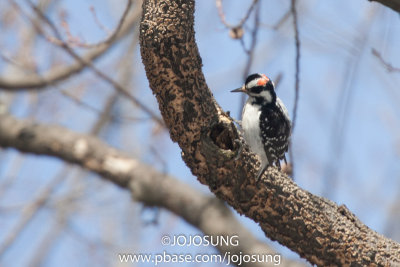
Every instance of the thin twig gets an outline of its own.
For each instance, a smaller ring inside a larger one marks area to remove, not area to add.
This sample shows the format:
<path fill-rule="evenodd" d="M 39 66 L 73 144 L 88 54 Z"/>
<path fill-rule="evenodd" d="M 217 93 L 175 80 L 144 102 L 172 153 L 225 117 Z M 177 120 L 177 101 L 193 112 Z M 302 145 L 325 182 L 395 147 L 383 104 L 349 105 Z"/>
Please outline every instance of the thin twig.
<path fill-rule="evenodd" d="M 355 36 L 352 42 L 352 46 L 357 48 L 348 57 L 345 63 L 346 69 L 345 67 L 342 83 L 339 87 L 340 89 L 339 95 L 334 112 L 335 116 L 332 126 L 331 147 L 329 153 L 328 163 L 325 168 L 325 173 L 323 177 L 323 184 L 322 195 L 330 199 L 334 199 L 336 193 L 338 182 L 340 178 L 340 172 L 342 169 L 342 157 L 346 136 L 346 132 L 349 126 L 349 123 L 352 117 L 351 114 L 357 87 L 354 86 L 359 70 L 368 40 L 372 30 L 372 26 L 376 19 L 377 13 L 377 9 L 371 9 L 364 14 L 364 18 L 357 27 L 360 36 Z"/>
<path fill-rule="evenodd" d="M 73 75 L 83 70 L 87 66 L 76 61 L 69 65 L 54 67 L 39 75 L 35 72 L 29 72 L 29 75 L 19 76 L 21 75 L 12 75 L 0 76 L 0 89 L 5 90 L 16 91 L 34 89 L 43 89 L 50 85 L 55 84 L 67 79 Z M 100 45 L 80 57 L 87 61 L 93 61 L 106 53 L 112 46 L 115 43 L 131 32 L 132 27 L 137 23 L 141 14 L 139 7 L 129 14 L 129 16 L 114 40 L 107 44 Z M 19 7 L 17 3 L 9 0 L 12 5 L 25 17 L 32 21 L 32 20 L 36 21 L 37 18 L 31 19 L 29 14 Z M 37 32 L 38 23 L 29 23 L 34 26 Z M 40 35 L 48 40 L 44 34 Z"/>
<path fill-rule="evenodd" d="M 106 26 L 102 24 L 98 17 L 94 6 L 90 6 L 90 10 L 93 16 L 95 22 L 101 30 L 103 30 L 106 34 L 110 35 L 111 33 L 110 28 L 109 30 Z"/>
<path fill-rule="evenodd" d="M 383 59 L 381 54 L 374 48 L 372 48 L 372 54 L 378 58 L 378 59 L 387 70 L 389 72 L 400 72 L 400 68 L 394 66 Z"/>
<path fill-rule="evenodd" d="M 26 0 L 28 4 L 51 29 L 58 40 L 59 39 L 61 41 L 58 45 L 62 48 L 76 60 L 82 64 L 88 67 L 94 71 L 97 76 L 98 76 L 111 85 L 119 92 L 126 97 L 132 102 L 146 113 L 155 121 L 162 126 L 165 125 L 162 119 L 155 114 L 152 110 L 142 103 L 134 96 L 124 87 L 101 71 L 92 63 L 94 62 L 87 61 L 79 56 L 65 41 L 63 41 L 60 33 L 52 21 L 46 16 L 29 0 Z M 43 32 L 42 29 L 38 28 L 38 32 Z"/>
<path fill-rule="evenodd" d="M 65 31 L 68 38 L 67 41 L 68 44 L 73 47 L 74 46 L 85 48 L 91 48 L 100 46 L 104 44 L 112 43 L 113 42 L 120 31 L 124 23 L 125 22 L 133 3 L 133 0 L 128 0 L 127 4 L 123 13 L 114 31 L 105 39 L 99 42 L 91 44 L 88 44 L 84 42 L 81 42 L 79 38 L 75 37 L 71 32 L 69 28 L 69 26 L 65 18 L 62 18 L 62 25 Z M 94 16 L 96 23 L 101 26 L 98 26 L 103 29 L 104 29 L 101 24 L 98 20 L 95 11 L 93 7 L 89 8 Z M 53 41 L 58 42 L 58 43 L 63 41 L 60 39 L 58 40 L 53 38 Z"/>
<path fill-rule="evenodd" d="M 300 78 L 299 79 L 300 71 L 300 43 L 298 23 L 297 13 L 296 6 L 296 0 L 291 0 L 291 11 L 293 18 L 293 25 L 295 36 L 295 47 L 296 51 L 295 66 L 295 97 L 293 109 L 292 128 L 292 134 L 294 131 L 295 125 L 296 125 L 298 105 L 299 98 L 299 94 Z M 289 152 L 290 160 L 291 162 L 292 176 L 294 179 L 294 165 L 293 148 L 292 143 L 291 141 Z"/>
<path fill-rule="evenodd" d="M 251 35 L 251 41 L 249 49 L 246 49 L 244 42 L 243 37 L 240 39 L 244 50 L 247 54 L 248 56 L 247 61 L 245 67 L 243 71 L 243 81 L 246 81 L 245 80 L 249 74 L 251 66 L 253 62 L 254 55 L 254 51 L 257 43 L 257 35 L 259 27 L 259 23 L 260 19 L 259 18 L 260 8 L 256 8 L 255 10 L 254 21 L 254 26 Z M 242 94 L 241 99 L 239 112 L 239 116 L 240 116 L 245 102 L 245 98 L 246 98 L 245 94 Z M 252 2 L 258 5 L 260 3 L 257 1 Z"/>
<path fill-rule="evenodd" d="M 278 21 L 273 27 L 274 30 L 278 30 L 290 16 L 291 12 L 292 12 L 291 9 L 290 9 L 285 12 L 285 13 Z"/>
<path fill-rule="evenodd" d="M 38 193 L 34 200 L 33 200 L 22 210 L 21 218 L 13 227 L 8 233 L 6 237 L 2 241 L 0 245 L 0 257 L 9 249 L 16 239 L 25 228 L 31 221 L 37 213 L 37 211 L 43 207 L 49 200 L 51 196 L 55 190 L 67 176 L 66 173 L 70 167 L 69 165 L 65 165 L 51 181 Z"/>
<path fill-rule="evenodd" d="M 222 4 L 222 0 L 216 0 L 216 5 L 218 10 L 218 14 L 222 23 L 228 28 L 230 29 L 239 28 L 243 27 L 244 24 L 248 19 L 251 13 L 255 6 L 258 2 L 258 0 L 253 0 L 253 1 L 246 13 L 244 17 L 241 19 L 239 23 L 235 25 L 229 24 L 226 20 L 225 14 L 224 13 Z"/>
<path fill-rule="evenodd" d="M 234 25 L 227 22 L 223 9 L 222 0 L 216 0 L 216 5 L 218 10 L 218 14 L 222 23 L 229 29 L 231 30 L 231 36 L 235 39 L 239 39 L 244 51 L 248 56 L 246 64 L 243 73 L 243 80 L 245 80 L 249 73 L 251 66 L 253 62 L 253 57 L 254 51 L 257 41 L 257 34 L 259 27 L 260 22 L 259 21 L 259 15 L 260 11 L 259 4 L 260 2 L 257 0 L 253 0 L 245 15 L 238 24 Z M 254 9 L 255 13 L 254 18 L 254 26 L 252 30 L 251 37 L 251 41 L 249 49 L 247 49 L 244 40 L 243 36 L 244 30 L 243 32 L 243 27 L 249 18 Z M 242 111 L 245 101 L 246 96 L 242 95 L 240 100 L 239 111 L 239 118 L 241 115 Z"/>
<path fill-rule="evenodd" d="M 300 78 L 299 79 L 300 71 L 300 43 L 299 32 L 297 15 L 296 4 L 296 0 L 291 0 L 291 10 L 293 18 L 293 24 L 295 35 L 296 59 L 295 57 L 295 99 L 294 103 L 293 112 L 292 131 L 293 131 L 295 127 L 297 116 L 298 102 L 299 98 L 299 94 Z"/>
<path fill-rule="evenodd" d="M 99 115 L 103 114 L 103 110 L 101 110 L 83 101 L 68 91 L 66 90 L 61 90 L 60 93 L 65 97 L 71 100 L 76 104 L 86 109 Z M 145 118 L 144 118 L 129 116 L 116 115 L 116 114 L 112 113 L 108 114 L 111 120 L 115 121 L 115 120 L 119 121 L 121 120 L 135 122 L 141 121 L 145 121 L 147 119 Z M 113 94 L 109 97 L 114 98 Z"/>

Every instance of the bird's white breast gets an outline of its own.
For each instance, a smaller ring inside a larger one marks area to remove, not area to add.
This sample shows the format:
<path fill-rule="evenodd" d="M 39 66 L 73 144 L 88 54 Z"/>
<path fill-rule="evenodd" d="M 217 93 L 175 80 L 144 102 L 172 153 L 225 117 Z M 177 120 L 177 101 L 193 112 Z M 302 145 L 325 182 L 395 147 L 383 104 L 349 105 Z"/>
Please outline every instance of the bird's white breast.
<path fill-rule="evenodd" d="M 251 150 L 259 156 L 262 162 L 264 166 L 268 161 L 264 150 L 264 146 L 261 139 L 260 129 L 259 122 L 261 111 L 259 105 L 252 105 L 250 97 L 246 103 L 243 110 L 242 119 L 242 126 L 244 134 L 244 137 Z"/>

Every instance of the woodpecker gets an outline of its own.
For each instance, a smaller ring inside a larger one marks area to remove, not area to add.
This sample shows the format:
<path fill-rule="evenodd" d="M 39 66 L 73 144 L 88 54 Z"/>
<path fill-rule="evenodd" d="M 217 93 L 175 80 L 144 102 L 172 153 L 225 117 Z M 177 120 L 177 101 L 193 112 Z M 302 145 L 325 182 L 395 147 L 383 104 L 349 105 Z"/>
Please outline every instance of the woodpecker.
<path fill-rule="evenodd" d="M 247 77 L 244 85 L 240 88 L 230 91 L 233 92 L 241 92 L 245 93 L 249 96 L 244 106 L 242 114 L 242 121 L 241 125 L 244 133 L 244 139 L 254 153 L 258 155 L 261 161 L 261 167 L 256 180 L 258 181 L 266 169 L 270 166 L 276 165 L 280 171 L 281 167 L 279 162 L 283 159 L 286 162 L 285 154 L 288 150 L 291 132 L 291 121 L 286 108 L 281 100 L 276 95 L 273 82 L 265 75 L 256 73 Z"/>

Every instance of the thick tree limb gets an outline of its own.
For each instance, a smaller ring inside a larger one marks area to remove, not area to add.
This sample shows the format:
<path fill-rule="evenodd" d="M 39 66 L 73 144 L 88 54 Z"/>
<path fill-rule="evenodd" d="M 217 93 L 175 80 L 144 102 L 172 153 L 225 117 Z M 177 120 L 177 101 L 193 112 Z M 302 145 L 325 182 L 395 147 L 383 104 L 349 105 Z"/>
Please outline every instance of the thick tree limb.
<path fill-rule="evenodd" d="M 171 176 L 159 173 L 151 167 L 131 158 L 123 153 L 110 147 L 94 136 L 75 133 L 65 128 L 51 125 L 42 125 L 25 120 L 18 120 L 9 115 L 2 114 L 0 118 L 0 147 L 13 147 L 23 152 L 54 156 L 65 161 L 77 164 L 106 178 L 110 181 L 119 186 L 130 190 L 134 199 L 148 205 L 166 208 L 179 216 L 208 235 L 239 236 L 239 246 L 223 246 L 217 247 L 221 253 L 239 254 L 239 252 L 250 255 L 263 253 L 272 255 L 276 253 L 265 244 L 259 241 L 244 228 L 234 217 L 228 208 L 219 200 L 202 194 Z M 303 264 L 289 260 L 281 259 L 282 266 L 303 266 Z"/>
<path fill-rule="evenodd" d="M 381 4 L 386 6 L 397 12 L 400 12 L 400 0 L 368 0 L 372 2 L 373 1 L 381 3 Z"/>
<path fill-rule="evenodd" d="M 223 113 L 208 88 L 201 70 L 202 64 L 195 41 L 193 25 L 194 17 L 194 0 L 145 0 L 143 4 L 143 14 L 140 30 L 141 52 L 150 86 L 158 101 L 160 109 L 173 141 L 177 142 L 182 150 L 182 157 L 195 176 L 220 198 L 226 201 L 241 214 L 244 214 L 258 223 L 268 237 L 288 247 L 312 263 L 322 266 L 335 265 L 353 265 L 357 266 L 376 265 L 383 266 L 400 262 L 400 244 L 388 239 L 365 226 L 344 206 L 339 206 L 330 201 L 312 194 L 298 187 L 290 178 L 273 168 L 269 168 L 259 185 L 255 183 L 258 161 L 245 148 L 238 161 L 234 160 L 237 149 L 234 142 L 238 135 L 230 117 Z"/>

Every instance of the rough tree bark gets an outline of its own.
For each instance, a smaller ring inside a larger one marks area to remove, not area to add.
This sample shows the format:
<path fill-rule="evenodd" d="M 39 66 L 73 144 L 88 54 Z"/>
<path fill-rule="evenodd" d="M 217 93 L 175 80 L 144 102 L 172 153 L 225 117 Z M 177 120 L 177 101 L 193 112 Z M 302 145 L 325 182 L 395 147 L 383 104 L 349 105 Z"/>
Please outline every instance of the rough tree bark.
<path fill-rule="evenodd" d="M 397 12 L 400 12 L 400 0 L 370 0 L 368 1 L 374 2 L 378 2 L 392 9 Z"/>
<path fill-rule="evenodd" d="M 141 54 L 150 86 L 158 101 L 160 110 L 170 132 L 171 139 L 178 143 L 182 150 L 182 158 L 201 183 L 206 184 L 215 195 L 224 200 L 236 210 L 257 222 L 268 237 L 286 246 L 314 264 L 322 266 L 334 265 L 373 266 L 386 266 L 400 262 L 400 245 L 370 229 L 357 219 L 344 205 L 339 206 L 330 201 L 312 194 L 300 188 L 287 176 L 274 168 L 269 168 L 263 177 L 262 181 L 256 184 L 254 179 L 257 171 L 258 162 L 246 147 L 238 160 L 234 160 L 238 150 L 233 139 L 238 138 L 238 133 L 231 119 L 216 103 L 206 83 L 201 69 L 202 65 L 195 39 L 193 26 L 194 20 L 194 0 L 144 0 L 143 5 L 143 12 L 140 31 Z"/>

